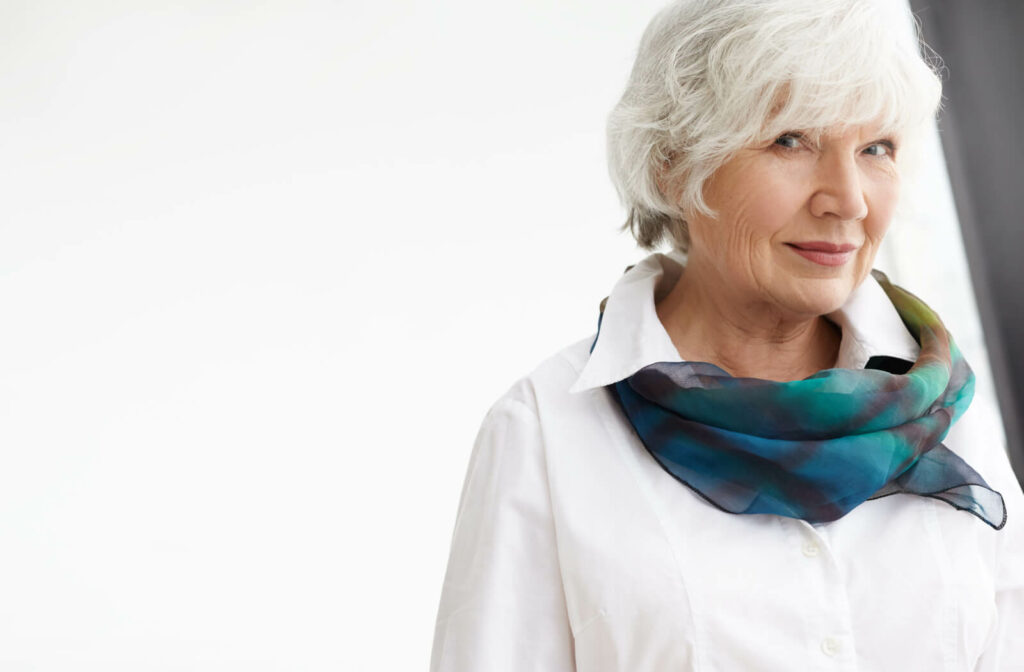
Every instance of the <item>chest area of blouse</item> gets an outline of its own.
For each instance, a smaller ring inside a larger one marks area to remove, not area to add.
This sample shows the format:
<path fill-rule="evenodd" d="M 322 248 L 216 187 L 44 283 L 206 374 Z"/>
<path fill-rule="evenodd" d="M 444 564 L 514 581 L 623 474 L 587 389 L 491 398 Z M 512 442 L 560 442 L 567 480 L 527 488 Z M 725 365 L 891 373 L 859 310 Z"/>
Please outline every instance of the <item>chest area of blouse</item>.
<path fill-rule="evenodd" d="M 551 493 L 566 595 L 580 670 L 814 670 L 970 670 L 983 648 L 994 616 L 992 572 L 984 547 L 970 543 L 973 521 L 968 515 L 927 499 L 899 495 L 867 503 L 836 523 L 817 527 L 795 520 L 766 515 L 738 516 L 720 512 L 661 469 L 645 450 L 616 407 L 609 406 L 568 417 L 545 430 Z"/>

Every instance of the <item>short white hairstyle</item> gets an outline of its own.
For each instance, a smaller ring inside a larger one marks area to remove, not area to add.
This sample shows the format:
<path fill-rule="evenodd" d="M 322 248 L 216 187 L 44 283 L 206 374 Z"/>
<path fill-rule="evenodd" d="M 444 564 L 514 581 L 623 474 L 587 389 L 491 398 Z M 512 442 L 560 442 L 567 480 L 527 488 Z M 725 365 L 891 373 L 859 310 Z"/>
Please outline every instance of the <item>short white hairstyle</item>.
<path fill-rule="evenodd" d="M 640 246 L 651 249 L 666 241 L 684 252 L 689 248 L 686 212 L 715 216 L 702 196 L 706 180 L 738 150 L 790 132 L 879 123 L 881 134 L 902 134 L 905 143 L 935 117 L 942 93 L 937 59 L 919 39 L 914 40 L 908 24 L 916 24 L 903 12 L 884 11 L 880 3 L 901 6 L 896 0 L 677 0 L 658 13 L 645 30 L 626 90 L 608 119 L 608 152 L 610 175 L 629 215 L 623 229 L 629 228 Z M 669 198 L 658 184 L 672 184 L 675 198 Z"/>

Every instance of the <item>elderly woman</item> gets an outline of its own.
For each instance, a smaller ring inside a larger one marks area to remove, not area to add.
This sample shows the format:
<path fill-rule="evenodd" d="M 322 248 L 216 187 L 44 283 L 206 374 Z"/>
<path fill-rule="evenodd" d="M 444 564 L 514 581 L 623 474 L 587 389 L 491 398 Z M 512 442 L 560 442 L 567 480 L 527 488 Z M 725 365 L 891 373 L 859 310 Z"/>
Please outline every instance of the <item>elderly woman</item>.
<path fill-rule="evenodd" d="M 642 247 L 673 246 L 627 270 L 602 304 L 597 332 L 546 361 L 498 400 L 483 423 L 466 476 L 436 627 L 432 665 L 434 671 L 741 671 L 842 670 L 919 672 L 1024 670 L 1024 499 L 984 407 L 970 409 L 974 376 L 946 329 L 928 305 L 871 269 L 900 195 L 901 173 L 920 127 L 933 119 L 941 83 L 894 21 L 863 0 L 678 0 L 655 17 L 643 38 L 627 88 L 609 121 L 611 174 L 629 210 L 628 225 Z"/>

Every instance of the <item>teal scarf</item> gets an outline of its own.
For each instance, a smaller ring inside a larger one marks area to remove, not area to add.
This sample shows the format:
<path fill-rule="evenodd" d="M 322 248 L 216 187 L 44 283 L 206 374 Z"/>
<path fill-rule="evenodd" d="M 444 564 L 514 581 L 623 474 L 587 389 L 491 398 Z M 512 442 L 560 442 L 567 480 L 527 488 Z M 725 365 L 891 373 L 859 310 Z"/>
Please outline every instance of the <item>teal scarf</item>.
<path fill-rule="evenodd" d="M 715 365 L 701 362 L 654 363 L 609 386 L 648 451 L 666 471 L 719 509 L 734 514 L 768 513 L 819 523 L 837 520 L 866 500 L 901 493 L 934 498 L 971 513 L 998 530 L 1006 523 L 1004 500 L 964 460 L 941 444 L 950 427 L 966 410 L 973 396 L 974 375 L 936 314 L 917 297 L 891 283 L 882 272 L 873 272 L 921 350 L 918 360 L 902 375 L 874 369 L 827 369 L 799 381 L 783 382 L 733 377 Z"/>

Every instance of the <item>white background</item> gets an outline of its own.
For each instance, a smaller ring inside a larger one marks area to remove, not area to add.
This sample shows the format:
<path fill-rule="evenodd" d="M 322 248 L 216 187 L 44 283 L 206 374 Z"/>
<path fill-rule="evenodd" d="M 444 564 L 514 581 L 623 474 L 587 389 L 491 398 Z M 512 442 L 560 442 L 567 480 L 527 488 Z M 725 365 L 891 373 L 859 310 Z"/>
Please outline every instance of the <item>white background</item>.
<path fill-rule="evenodd" d="M 627 265 L 644 256 L 618 228 L 623 215 L 605 174 L 603 120 L 622 89 L 641 30 L 661 2 L 481 1 L 151 0 L 5 0 L 0 6 L 0 659 L 1 670 L 425 670 L 459 491 L 476 428 L 492 401 L 553 351 L 594 331 L 598 304 Z M 984 355 L 937 143 L 916 220 L 897 224 L 879 265 L 939 309 L 984 377 Z"/>

